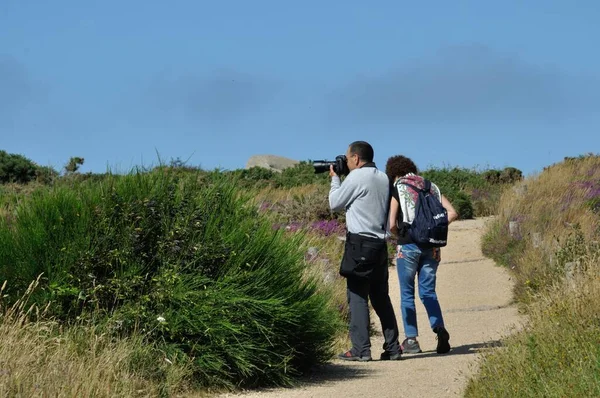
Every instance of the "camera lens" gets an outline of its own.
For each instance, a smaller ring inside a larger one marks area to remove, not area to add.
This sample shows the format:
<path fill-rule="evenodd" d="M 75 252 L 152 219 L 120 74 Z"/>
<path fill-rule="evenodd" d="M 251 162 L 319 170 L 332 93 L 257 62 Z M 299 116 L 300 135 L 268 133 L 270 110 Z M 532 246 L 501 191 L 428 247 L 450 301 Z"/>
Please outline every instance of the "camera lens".
<path fill-rule="evenodd" d="M 318 160 L 313 162 L 313 166 L 315 174 L 327 172 L 329 171 L 331 165 L 334 165 L 334 170 L 335 168 L 335 162 L 328 161 L 324 160 Z"/>

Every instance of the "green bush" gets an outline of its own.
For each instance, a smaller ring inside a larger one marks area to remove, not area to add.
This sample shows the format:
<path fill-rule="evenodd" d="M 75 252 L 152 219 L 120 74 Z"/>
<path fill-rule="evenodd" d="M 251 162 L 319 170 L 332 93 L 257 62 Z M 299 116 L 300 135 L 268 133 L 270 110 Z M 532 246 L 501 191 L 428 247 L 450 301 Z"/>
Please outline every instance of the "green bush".
<path fill-rule="evenodd" d="M 501 172 L 500 170 L 490 169 L 491 170 L 486 170 L 482 175 L 482 176 L 485 180 L 487 182 L 490 184 L 496 184 L 500 183 L 500 176 Z"/>
<path fill-rule="evenodd" d="M 258 187 L 258 185 L 270 185 L 277 178 L 278 174 L 277 172 L 261 167 L 256 166 L 248 169 L 244 169 L 236 170 L 233 174 L 242 185 L 249 186 Z"/>
<path fill-rule="evenodd" d="M 18 154 L 10 154 L 0 149 L 0 183 L 27 183 L 36 179 L 36 174 L 37 166 L 35 163 L 23 156 Z"/>
<path fill-rule="evenodd" d="M 268 186 L 276 188 L 287 189 L 316 183 L 325 184 L 329 181 L 327 173 L 315 174 L 313 166 L 310 162 L 301 162 L 295 166 L 286 168 L 280 172 L 256 166 L 248 169 L 240 169 L 224 172 L 225 175 L 235 178 L 237 183 L 245 187 L 250 187 L 260 189 Z"/>
<path fill-rule="evenodd" d="M 487 186 L 487 183 L 481 173 L 476 171 L 457 167 L 452 168 L 434 168 L 426 170 L 421 173 L 422 176 L 432 181 L 444 191 L 449 190 L 462 191 L 471 188 L 482 188 Z"/>
<path fill-rule="evenodd" d="M 472 219 L 474 216 L 474 211 L 472 203 L 470 197 L 466 193 L 462 192 L 457 192 L 449 191 L 447 196 L 459 214 L 460 219 Z"/>
<path fill-rule="evenodd" d="M 67 174 L 71 174 L 76 173 L 79 169 L 84 163 L 84 158 L 80 157 L 72 157 L 68 160 L 70 161 L 65 165 L 64 169 Z"/>
<path fill-rule="evenodd" d="M 523 176 L 521 171 L 513 167 L 508 167 L 503 170 L 502 171 L 499 176 L 499 181 L 500 183 L 509 184 L 515 183 L 522 180 Z"/>
<path fill-rule="evenodd" d="M 47 166 L 39 166 L 36 170 L 36 181 L 43 184 L 49 184 L 55 181 L 59 174 L 56 170 L 51 167 Z"/>
<path fill-rule="evenodd" d="M 43 272 L 43 290 L 34 298 L 41 304 L 52 302 L 54 314 L 65 322 L 102 314 L 118 333 L 130 334 L 140 330 L 169 357 L 184 356 L 193 361 L 195 382 L 204 386 L 247 386 L 291 383 L 291 378 L 330 357 L 332 341 L 340 325 L 338 312 L 329 305 L 329 298 L 305 272 L 301 244 L 302 234 L 287 236 L 273 230 L 269 222 L 258 215 L 248 198 L 241 195 L 232 181 L 224 176 L 213 176 L 200 185 L 197 180 L 207 177 L 188 173 L 179 176 L 165 171 L 118 176 L 107 176 L 101 181 L 72 182 L 73 188 L 61 185 L 35 193 L 19 207 L 11 226 L 0 218 L 0 279 L 11 281 L 8 299 L 17 297 L 32 279 Z"/>
<path fill-rule="evenodd" d="M 314 169 L 311 162 L 301 162 L 293 167 L 284 169 L 277 177 L 275 180 L 275 186 L 279 188 L 289 188 L 316 183 L 327 184 L 329 181 L 329 174 L 325 173 L 315 174 Z"/>

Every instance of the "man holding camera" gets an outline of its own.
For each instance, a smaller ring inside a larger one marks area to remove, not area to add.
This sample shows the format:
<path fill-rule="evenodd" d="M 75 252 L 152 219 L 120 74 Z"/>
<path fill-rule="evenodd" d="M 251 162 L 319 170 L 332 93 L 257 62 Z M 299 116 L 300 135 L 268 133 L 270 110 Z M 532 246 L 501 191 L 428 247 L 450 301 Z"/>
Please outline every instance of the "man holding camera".
<path fill-rule="evenodd" d="M 331 188 L 329 195 L 330 206 L 333 211 L 346 210 L 347 233 L 344 253 L 339 273 L 347 279 L 347 292 L 350 311 L 350 336 L 353 348 L 338 356 L 341 360 L 356 361 L 368 361 L 372 359 L 369 332 L 370 320 L 368 302 L 370 298 L 373 307 L 380 320 L 385 340 L 380 360 L 401 360 L 401 351 L 398 339 L 399 334 L 394 310 L 389 296 L 388 281 L 388 258 L 386 238 L 387 215 L 390 196 L 390 183 L 386 174 L 378 170 L 373 162 L 374 152 L 370 144 L 363 141 L 357 141 L 350 144 L 345 155 L 347 170 L 342 165 L 330 166 Z M 347 175 L 342 184 L 337 173 Z"/>

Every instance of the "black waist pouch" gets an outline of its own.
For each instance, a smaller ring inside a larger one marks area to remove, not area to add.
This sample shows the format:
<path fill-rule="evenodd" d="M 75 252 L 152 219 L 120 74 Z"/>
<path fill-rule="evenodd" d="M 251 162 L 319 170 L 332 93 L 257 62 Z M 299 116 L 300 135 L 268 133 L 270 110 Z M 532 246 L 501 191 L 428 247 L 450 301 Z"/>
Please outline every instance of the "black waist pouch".
<path fill-rule="evenodd" d="M 348 233 L 346 237 L 345 249 L 340 268 L 340 275 L 347 277 L 351 277 L 369 279 L 381 269 L 384 269 L 387 265 L 387 244 L 385 240 L 381 239 L 368 237 L 360 235 Z"/>

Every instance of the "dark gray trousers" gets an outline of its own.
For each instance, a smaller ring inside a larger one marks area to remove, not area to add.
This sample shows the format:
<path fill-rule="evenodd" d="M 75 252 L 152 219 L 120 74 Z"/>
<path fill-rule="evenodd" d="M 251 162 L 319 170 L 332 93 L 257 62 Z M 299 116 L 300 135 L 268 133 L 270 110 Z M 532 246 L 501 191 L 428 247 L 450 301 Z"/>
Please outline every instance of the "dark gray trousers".
<path fill-rule="evenodd" d="M 382 250 L 381 245 L 372 248 L 371 242 L 366 242 L 360 237 L 354 236 L 347 240 L 346 248 L 341 269 L 346 270 L 347 286 L 347 294 L 350 312 L 350 336 L 352 344 L 351 354 L 358 356 L 371 356 L 371 346 L 369 332 L 370 322 L 369 299 L 380 321 L 385 340 L 383 349 L 390 354 L 400 353 L 399 334 L 394 310 L 389 295 L 389 276 L 387 260 L 387 250 L 384 243 Z M 355 276 L 349 271 L 353 267 Z"/>

